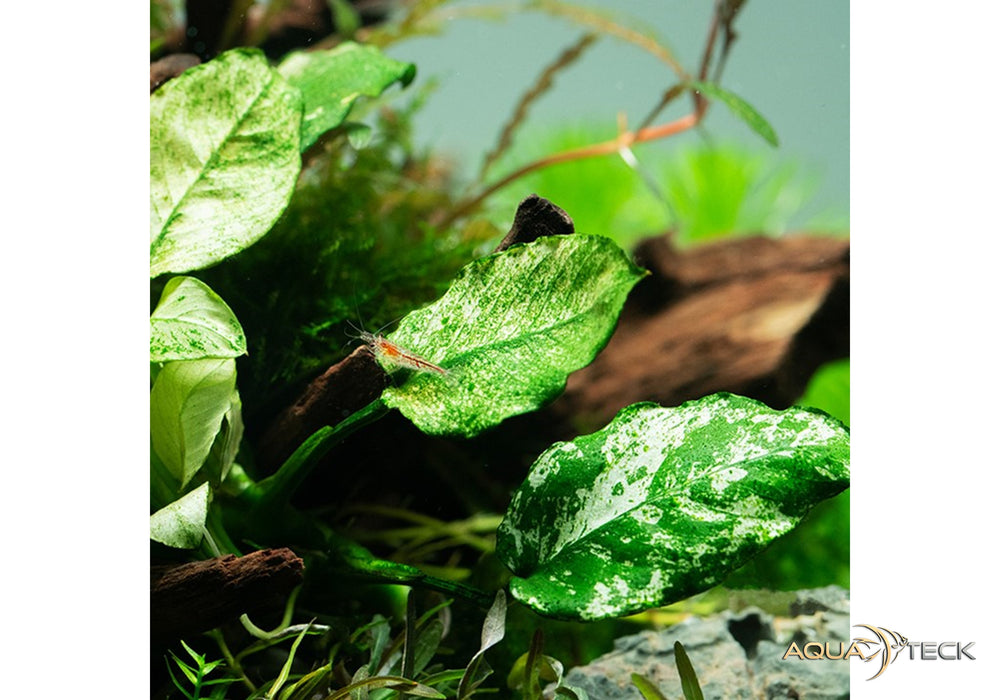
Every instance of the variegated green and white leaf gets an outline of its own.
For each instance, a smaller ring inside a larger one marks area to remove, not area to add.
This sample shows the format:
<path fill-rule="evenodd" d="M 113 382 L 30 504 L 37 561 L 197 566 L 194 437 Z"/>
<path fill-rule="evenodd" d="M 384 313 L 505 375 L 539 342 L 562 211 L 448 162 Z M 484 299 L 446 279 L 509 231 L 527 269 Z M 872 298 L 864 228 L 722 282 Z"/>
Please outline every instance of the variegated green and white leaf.
<path fill-rule="evenodd" d="M 157 306 L 151 315 L 150 362 L 212 358 L 237 357 L 247 352 L 245 335 L 239 322 L 227 304 L 207 285 L 194 277 L 175 277 L 167 282 Z"/>
<path fill-rule="evenodd" d="M 535 410 L 564 390 L 568 374 L 588 364 L 609 339 L 629 291 L 644 274 L 612 240 L 598 236 L 573 235 L 548 237 L 476 260 L 462 269 L 444 296 L 429 306 L 407 315 L 388 339 L 427 361 L 445 368 L 446 375 L 421 371 L 383 393 L 385 404 L 398 409 L 425 433 L 473 435 L 514 415 Z"/>
<path fill-rule="evenodd" d="M 511 594 L 540 613 L 554 617 L 586 620 L 625 615 L 681 599 L 714 585 L 780 535 L 792 529 L 812 506 L 849 486 L 849 432 L 838 420 L 820 412 L 795 407 L 778 412 L 756 401 L 728 394 L 717 394 L 673 408 L 641 403 L 623 409 L 606 428 L 570 442 L 557 444 L 541 455 L 515 494 L 498 532 L 497 555 L 516 574 L 510 585 Z"/>
<path fill-rule="evenodd" d="M 362 96 L 375 97 L 397 81 L 406 87 L 413 79 L 417 70 L 413 64 L 397 61 L 383 54 L 377 47 L 345 42 L 332 49 L 293 52 L 284 59 L 277 69 L 291 85 L 301 91 L 304 104 L 301 141 L 301 148 L 304 152 L 325 132 L 342 124 L 356 101 Z"/>
<path fill-rule="evenodd" d="M 189 549 L 196 547 L 203 538 L 211 494 L 208 483 L 205 483 L 150 516 L 150 535 L 151 539 L 171 547 Z"/>
<path fill-rule="evenodd" d="M 299 150 L 302 102 L 300 93 L 270 67 L 262 52 L 255 49 L 233 49 L 173 79 L 150 97 L 150 277 L 204 268 L 241 251 L 266 234 L 288 204 L 302 163 Z"/>

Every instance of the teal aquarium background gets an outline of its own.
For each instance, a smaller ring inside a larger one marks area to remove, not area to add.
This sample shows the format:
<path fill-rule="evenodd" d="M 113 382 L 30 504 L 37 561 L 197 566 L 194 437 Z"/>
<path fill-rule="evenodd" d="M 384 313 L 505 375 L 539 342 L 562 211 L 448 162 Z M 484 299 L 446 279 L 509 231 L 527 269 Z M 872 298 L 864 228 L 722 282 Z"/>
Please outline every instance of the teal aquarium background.
<path fill-rule="evenodd" d="M 796 184 L 786 195 L 787 231 L 805 227 L 826 232 L 847 232 L 849 204 L 849 2 L 748 1 L 736 21 L 737 38 L 719 83 L 751 103 L 775 128 L 781 145 L 774 150 L 720 104 L 713 105 L 700 130 L 634 147 L 640 163 L 662 186 L 680 153 L 711 143 L 747 151 L 759 161 L 756 182 L 772 174 Z M 490 19 L 468 14 L 510 4 L 462 2 L 445 4 L 440 10 L 454 18 L 442 24 L 438 35 L 408 39 L 387 47 L 389 55 L 418 64 L 416 90 L 435 84 L 414 119 L 415 141 L 453 159 L 459 173 L 469 181 L 477 175 L 485 153 L 491 149 L 521 95 L 543 69 L 586 31 L 580 25 L 540 11 L 507 12 Z M 605 138 L 614 137 L 620 113 L 632 128 L 641 122 L 676 78 L 665 63 L 632 44 L 604 36 L 574 64 L 556 75 L 553 88 L 531 107 L 525 126 L 517 134 L 511 157 L 490 171 L 494 179 L 516 165 L 551 152 L 553 134 L 571 129 Z M 690 73 L 698 68 L 713 2 L 685 0 L 600 1 L 570 4 L 602 12 L 631 26 L 650 31 L 667 45 Z M 678 100 L 659 118 L 658 123 L 684 115 L 690 108 L 690 100 Z M 520 181 L 507 193 L 514 203 L 534 181 Z M 583 134 L 575 143 L 588 143 Z"/>

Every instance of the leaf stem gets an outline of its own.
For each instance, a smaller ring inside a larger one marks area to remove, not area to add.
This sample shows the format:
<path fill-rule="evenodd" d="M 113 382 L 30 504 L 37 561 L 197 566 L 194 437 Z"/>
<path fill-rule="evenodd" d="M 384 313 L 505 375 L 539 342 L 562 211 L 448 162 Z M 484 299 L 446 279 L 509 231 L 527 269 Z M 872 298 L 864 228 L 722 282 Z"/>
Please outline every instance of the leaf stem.
<path fill-rule="evenodd" d="M 639 143 L 663 138 L 677 134 L 695 127 L 701 121 L 705 110 L 703 109 L 668 123 L 650 127 L 634 132 L 626 132 L 611 140 L 546 156 L 522 166 L 487 187 L 474 196 L 460 203 L 440 220 L 432 222 L 437 226 L 446 227 L 458 219 L 474 210 L 490 195 L 532 172 L 560 163 L 616 153 L 623 148 Z"/>
<path fill-rule="evenodd" d="M 441 579 L 431 575 L 414 566 L 377 558 L 362 546 L 324 527 L 331 563 L 345 575 L 372 582 L 411 585 L 419 586 L 471 601 L 484 608 L 488 608 L 493 602 L 493 596 L 480 589 L 457 582 Z"/>
<path fill-rule="evenodd" d="M 213 639 L 218 646 L 222 654 L 231 673 L 235 674 L 247 689 L 252 693 L 256 692 L 257 688 L 249 679 L 238 659 L 232 653 L 228 646 L 220 629 L 216 628 L 206 632 L 206 635 Z"/>
<path fill-rule="evenodd" d="M 224 525 L 221 512 L 215 504 L 210 504 L 205 524 L 206 538 L 202 545 L 202 551 L 208 553 L 208 557 L 216 557 L 224 554 L 233 554 L 237 556 L 242 556 L 242 552 L 231 539 Z"/>
<path fill-rule="evenodd" d="M 389 409 L 379 398 L 354 413 L 335 426 L 325 426 L 308 437 L 283 464 L 276 473 L 258 483 L 254 500 L 265 506 L 288 502 L 292 495 L 326 454 L 351 434 L 377 420 L 387 413 Z"/>

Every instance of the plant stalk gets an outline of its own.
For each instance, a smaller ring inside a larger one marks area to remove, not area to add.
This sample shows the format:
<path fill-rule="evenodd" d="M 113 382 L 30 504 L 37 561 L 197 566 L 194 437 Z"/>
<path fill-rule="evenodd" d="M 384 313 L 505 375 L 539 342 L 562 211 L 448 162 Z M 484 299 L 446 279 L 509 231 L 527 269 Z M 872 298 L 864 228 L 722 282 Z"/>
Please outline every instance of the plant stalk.
<path fill-rule="evenodd" d="M 326 454 L 351 434 L 377 420 L 387 413 L 389 409 L 379 398 L 357 411 L 335 426 L 325 426 L 307 438 L 282 465 L 275 474 L 259 482 L 250 498 L 265 507 L 288 502 L 292 495 Z"/>

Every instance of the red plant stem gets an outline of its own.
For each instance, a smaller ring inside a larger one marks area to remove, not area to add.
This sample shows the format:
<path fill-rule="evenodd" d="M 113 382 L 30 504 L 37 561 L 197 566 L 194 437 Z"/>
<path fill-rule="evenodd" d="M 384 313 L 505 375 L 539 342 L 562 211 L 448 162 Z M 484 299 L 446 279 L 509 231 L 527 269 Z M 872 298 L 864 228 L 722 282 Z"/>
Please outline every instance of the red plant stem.
<path fill-rule="evenodd" d="M 695 127 L 700 121 L 705 111 L 703 106 L 702 109 L 671 122 L 642 129 L 637 132 L 626 132 L 611 140 L 550 155 L 529 163 L 510 173 L 486 188 L 470 200 L 463 202 L 441 219 L 431 222 L 437 226 L 446 226 L 477 207 L 487 197 L 516 180 L 534 171 L 560 163 L 603 155 L 613 154 L 634 144 L 668 137 Z"/>
<path fill-rule="evenodd" d="M 635 132 L 623 132 L 615 139 L 550 155 L 529 163 L 503 177 L 470 199 L 460 203 L 451 211 L 431 221 L 432 225 L 445 227 L 472 211 L 486 198 L 516 180 L 534 171 L 560 163 L 615 153 L 634 144 L 668 137 L 698 126 L 707 111 L 708 101 L 698 92 L 694 92 L 694 111 L 690 114 L 662 125 L 641 128 Z M 723 0 L 717 0 L 713 14 L 698 75 L 700 80 L 705 80 L 708 73 L 717 37 Z"/>

